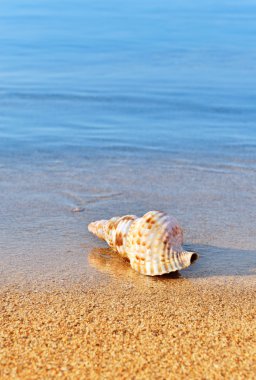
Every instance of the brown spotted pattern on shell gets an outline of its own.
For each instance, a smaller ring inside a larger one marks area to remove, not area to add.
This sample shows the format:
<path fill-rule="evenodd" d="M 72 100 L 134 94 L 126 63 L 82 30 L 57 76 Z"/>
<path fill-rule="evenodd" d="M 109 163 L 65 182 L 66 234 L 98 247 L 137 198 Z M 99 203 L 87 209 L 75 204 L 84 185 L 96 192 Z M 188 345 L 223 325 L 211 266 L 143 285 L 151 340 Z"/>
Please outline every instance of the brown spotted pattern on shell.
<path fill-rule="evenodd" d="M 128 215 L 121 217 L 115 217 L 108 220 L 102 220 L 90 223 L 88 227 L 89 231 L 107 242 L 109 246 L 123 257 L 127 257 L 130 261 L 131 267 L 140 273 L 153 276 L 171 272 L 186 268 L 199 257 L 195 252 L 184 251 L 182 247 L 183 241 L 183 232 L 176 219 L 160 211 L 151 211 L 139 218 L 133 215 Z"/>

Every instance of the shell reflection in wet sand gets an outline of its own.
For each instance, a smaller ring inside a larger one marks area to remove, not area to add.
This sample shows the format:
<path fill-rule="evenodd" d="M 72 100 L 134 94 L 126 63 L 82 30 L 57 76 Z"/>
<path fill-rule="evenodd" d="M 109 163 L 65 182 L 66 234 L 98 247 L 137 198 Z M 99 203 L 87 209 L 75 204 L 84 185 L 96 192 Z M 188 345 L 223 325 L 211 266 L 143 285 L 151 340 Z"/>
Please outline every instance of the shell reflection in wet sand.
<path fill-rule="evenodd" d="M 93 248 L 90 252 L 88 256 L 88 260 L 90 265 L 101 272 L 118 277 L 124 279 L 132 279 L 136 281 L 140 281 L 145 283 L 145 279 L 151 282 L 154 281 L 162 281 L 181 278 L 184 280 L 178 271 L 173 272 L 164 275 L 144 278 L 144 277 L 139 275 L 137 272 L 133 271 L 129 264 L 129 261 L 123 259 L 119 256 L 112 250 L 109 248 Z"/>

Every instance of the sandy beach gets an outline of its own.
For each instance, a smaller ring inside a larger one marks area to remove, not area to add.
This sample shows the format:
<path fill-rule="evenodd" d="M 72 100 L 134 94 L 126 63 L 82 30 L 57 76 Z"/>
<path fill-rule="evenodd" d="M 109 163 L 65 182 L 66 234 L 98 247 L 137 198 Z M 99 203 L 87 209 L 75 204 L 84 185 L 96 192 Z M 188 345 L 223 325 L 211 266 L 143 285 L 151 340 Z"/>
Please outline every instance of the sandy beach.
<path fill-rule="evenodd" d="M 0 380 L 96 379 L 195 380 L 255 380 L 256 358 L 256 201 L 256 49 L 256 4 L 249 0 L 235 2 L 219 1 L 115 1 L 8 0 L 1 3 L 0 32 Z M 151 210 L 162 211 L 176 218 L 184 231 L 184 249 L 199 253 L 199 259 L 188 268 L 179 272 L 152 278 L 135 273 L 127 262 L 110 251 L 104 243 L 88 232 L 89 222 L 130 214 L 141 216 Z"/>
<path fill-rule="evenodd" d="M 108 269 L 112 275 L 109 279 L 95 285 L 82 283 L 72 284 L 49 284 L 43 288 L 21 290 L 16 287 L 2 289 L 0 295 L 1 319 L 0 325 L 1 329 L 0 372 L 1 379 L 40 379 L 44 378 L 85 379 L 130 379 L 253 379 L 255 374 L 256 345 L 255 332 L 255 276 L 243 278 L 235 277 L 188 280 L 177 275 L 168 275 L 161 278 L 147 278 L 133 273 L 131 269 L 117 260 L 114 270 Z M 101 261 L 98 266 L 104 266 Z"/>
<path fill-rule="evenodd" d="M 118 164 L 105 160 L 104 168 L 91 164 L 90 169 L 75 167 L 70 171 L 44 175 L 40 170 L 35 174 L 28 196 L 26 178 L 20 171 L 19 188 L 9 187 L 5 193 L 5 205 L 8 218 L 4 223 L 6 230 L 2 237 L 2 262 L 0 282 L 1 322 L 0 379 L 53 379 L 57 378 L 76 379 L 114 379 L 141 379 L 253 379 L 255 373 L 256 343 L 255 337 L 256 287 L 253 211 L 253 177 L 249 171 L 244 173 L 243 181 L 234 173 L 221 170 L 213 175 L 209 168 L 196 170 L 186 166 L 169 169 L 159 158 L 148 168 L 147 162 L 140 161 L 140 170 L 134 162 Z M 131 210 L 141 214 L 140 208 L 149 209 L 150 205 L 161 208 L 178 217 L 185 229 L 186 247 L 199 253 L 199 260 L 183 271 L 158 277 L 143 276 L 131 269 L 128 263 L 108 249 L 106 244 L 87 232 L 87 223 L 103 216 L 123 215 Z M 238 186 L 248 189 L 244 197 L 237 196 L 235 209 L 233 189 Z M 79 197 L 67 197 L 63 203 L 61 183 L 66 183 L 66 191 L 71 194 L 80 193 Z M 144 186 L 153 181 L 156 171 L 161 180 L 154 189 Z M 45 194 L 38 193 L 41 177 L 45 186 Z M 188 177 L 193 185 L 188 189 L 182 186 Z M 31 208 L 31 192 L 38 195 Z M 101 181 L 95 181 L 93 172 L 97 171 Z M 73 212 L 74 206 L 82 208 L 82 212 Z M 240 212 L 245 207 L 249 210 L 245 215 Z M 199 190 L 204 180 L 204 191 Z M 223 205 L 222 212 L 218 206 L 219 202 Z M 12 208 L 10 204 L 17 204 L 18 208 Z M 13 221 L 8 230 L 8 220 Z M 22 196 L 23 204 L 17 203 Z M 102 191 L 106 186 L 108 195 Z M 138 171 L 144 174 L 139 179 Z M 173 183 L 171 192 L 168 186 Z M 181 188 L 184 195 L 180 197 Z"/>
<path fill-rule="evenodd" d="M 0 297 L 1 318 L 0 325 L 1 334 L 0 373 L 1 379 L 40 379 L 44 378 L 89 379 L 112 379 L 113 375 L 119 379 L 222 379 L 253 379 L 255 373 L 256 345 L 255 329 L 256 295 L 256 278 L 254 262 L 255 255 L 249 251 L 243 253 L 246 257 L 246 266 L 231 265 L 239 255 L 235 250 L 218 250 L 205 246 L 199 248 L 202 253 L 200 259 L 184 271 L 172 273 L 168 275 L 153 277 L 140 275 L 130 268 L 129 264 L 108 248 L 92 248 L 88 254 L 88 263 L 76 277 L 72 270 L 67 277 L 59 274 L 49 278 L 11 278 L 1 286 Z M 224 261 L 222 256 L 231 264 L 221 269 Z M 219 261 L 220 265 L 214 264 Z"/>

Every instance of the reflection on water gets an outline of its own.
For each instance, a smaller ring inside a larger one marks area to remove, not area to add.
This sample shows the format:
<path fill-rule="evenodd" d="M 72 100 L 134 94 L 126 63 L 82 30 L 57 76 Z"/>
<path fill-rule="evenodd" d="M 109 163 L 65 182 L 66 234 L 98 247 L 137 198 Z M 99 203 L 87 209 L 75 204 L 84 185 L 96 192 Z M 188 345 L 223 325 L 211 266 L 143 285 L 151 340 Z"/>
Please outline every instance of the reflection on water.
<path fill-rule="evenodd" d="M 160 281 L 181 279 L 200 278 L 224 276 L 246 276 L 255 275 L 256 265 L 256 251 L 231 249 L 202 245 L 192 245 L 186 248 L 200 253 L 199 259 L 188 268 L 184 270 L 171 273 L 160 276 L 148 277 L 154 281 Z M 93 248 L 89 254 L 88 259 L 90 265 L 100 271 L 118 277 L 133 279 L 136 281 L 141 278 L 147 277 L 138 273 L 131 268 L 128 260 L 123 259 L 109 248 Z"/>
<path fill-rule="evenodd" d="M 151 288 L 159 290 L 159 285 L 163 284 L 167 281 L 168 282 L 179 286 L 182 283 L 187 282 L 187 279 L 182 277 L 178 271 L 168 274 L 161 276 L 145 276 L 137 272 L 131 268 L 128 260 L 124 259 L 119 256 L 109 248 L 95 248 L 90 251 L 88 257 L 88 261 L 90 266 L 100 272 L 113 278 L 118 279 L 122 281 L 122 283 L 127 283 L 131 285 L 136 285 L 140 290 L 145 289 L 150 290 Z M 176 283 L 177 279 L 179 279 L 179 283 Z"/>

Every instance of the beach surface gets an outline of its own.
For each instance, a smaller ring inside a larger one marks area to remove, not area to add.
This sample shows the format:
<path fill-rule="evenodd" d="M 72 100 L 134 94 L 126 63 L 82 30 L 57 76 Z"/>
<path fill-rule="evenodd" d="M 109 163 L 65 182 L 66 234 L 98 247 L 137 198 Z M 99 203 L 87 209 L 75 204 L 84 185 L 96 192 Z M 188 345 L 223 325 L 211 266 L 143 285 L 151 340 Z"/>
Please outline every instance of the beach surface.
<path fill-rule="evenodd" d="M 99 251 L 93 259 L 95 267 L 114 276 L 93 286 L 85 282 L 70 285 L 65 283 L 61 287 L 51 283 L 39 290 L 8 288 L 0 292 L 1 320 L 1 338 L 0 369 L 1 379 L 37 379 L 41 378 L 88 379 L 137 379 L 231 379 L 253 379 L 255 374 L 256 343 L 255 338 L 255 276 L 249 277 L 208 278 L 191 280 L 173 275 L 169 275 L 162 278 L 145 278 L 134 273 L 128 266 L 116 260 L 113 268 L 103 261 L 110 259 L 98 257 Z"/>
<path fill-rule="evenodd" d="M 77 379 L 111 378 L 162 379 L 188 378 L 212 379 L 221 378 L 252 379 L 255 373 L 256 343 L 255 339 L 256 285 L 256 271 L 253 227 L 254 204 L 251 200 L 255 186 L 251 172 L 244 171 L 243 178 L 231 169 L 214 168 L 214 176 L 210 168 L 183 166 L 181 172 L 179 164 L 165 165 L 165 159 L 155 158 L 149 169 L 147 159 L 126 166 L 126 161 L 117 163 L 106 158 L 104 167 L 89 165 L 89 169 L 74 164 L 74 169 L 57 175 L 58 171 L 48 172 L 46 177 L 37 169 L 27 202 L 26 201 L 27 178 L 20 173 L 19 188 L 10 187 L 6 192 L 6 210 L 12 223 L 3 237 L 0 301 L 1 323 L 0 377 L 4 379 L 72 378 Z M 87 232 L 87 224 L 93 220 L 131 212 L 140 215 L 152 207 L 164 210 L 176 216 L 184 227 L 186 247 L 199 253 L 200 257 L 192 266 L 182 271 L 158 277 L 143 276 L 131 269 L 128 262 L 114 254 L 105 244 Z M 67 192 L 80 194 L 79 198 L 71 197 L 64 201 L 56 189 L 64 190 L 60 183 L 68 183 Z M 243 185 L 247 190 L 242 197 L 233 190 Z M 88 183 L 100 193 L 89 196 Z M 17 204 L 21 195 L 23 201 L 18 211 L 10 205 Z M 159 176 L 154 187 L 144 186 L 154 181 L 155 173 Z M 38 192 L 42 178 L 45 184 L 44 193 Z M 38 195 L 31 208 L 31 192 Z M 243 207 L 251 212 L 242 214 Z M 94 179 L 96 171 L 101 180 Z M 185 186 L 188 178 L 191 186 Z M 188 195 L 180 196 L 181 191 Z M 217 180 L 218 186 L 212 186 Z"/>
<path fill-rule="evenodd" d="M 192 163 L 169 156 L 151 153 L 150 158 L 127 156 L 119 159 L 104 157 L 97 160 L 88 158 L 56 161 L 26 158 L 13 164 L 13 158 L 3 158 L 2 176 L 1 245 L 0 306 L 1 312 L 0 379 L 39 379 L 43 378 L 106 379 L 118 378 L 151 379 L 181 378 L 202 379 L 253 379 L 255 372 L 255 321 L 256 303 L 255 200 L 256 178 L 254 170 L 230 164 Z M 117 215 L 133 214 L 142 215 L 150 209 L 162 210 L 176 217 L 184 229 L 186 248 L 198 252 L 200 257 L 191 267 L 178 273 L 154 278 L 143 276 L 132 270 L 127 262 L 113 254 L 104 243 L 89 233 L 87 229 L 88 222 Z"/>
<path fill-rule="evenodd" d="M 237 1 L 190 1 L 109 1 L 9 0 L 2 2 L 0 20 L 0 352 L 0 379 L 7 379 L 203 379 L 255 379 L 256 211 L 256 42 L 256 6 L 251 0 Z M 186 248 L 198 252 L 200 258 L 188 269 L 161 277 L 145 277 L 133 271 L 127 262 L 113 254 L 102 241 L 89 234 L 87 226 L 91 221 L 129 214 L 142 215 L 151 210 L 160 210 L 176 217 L 183 228 Z"/>

